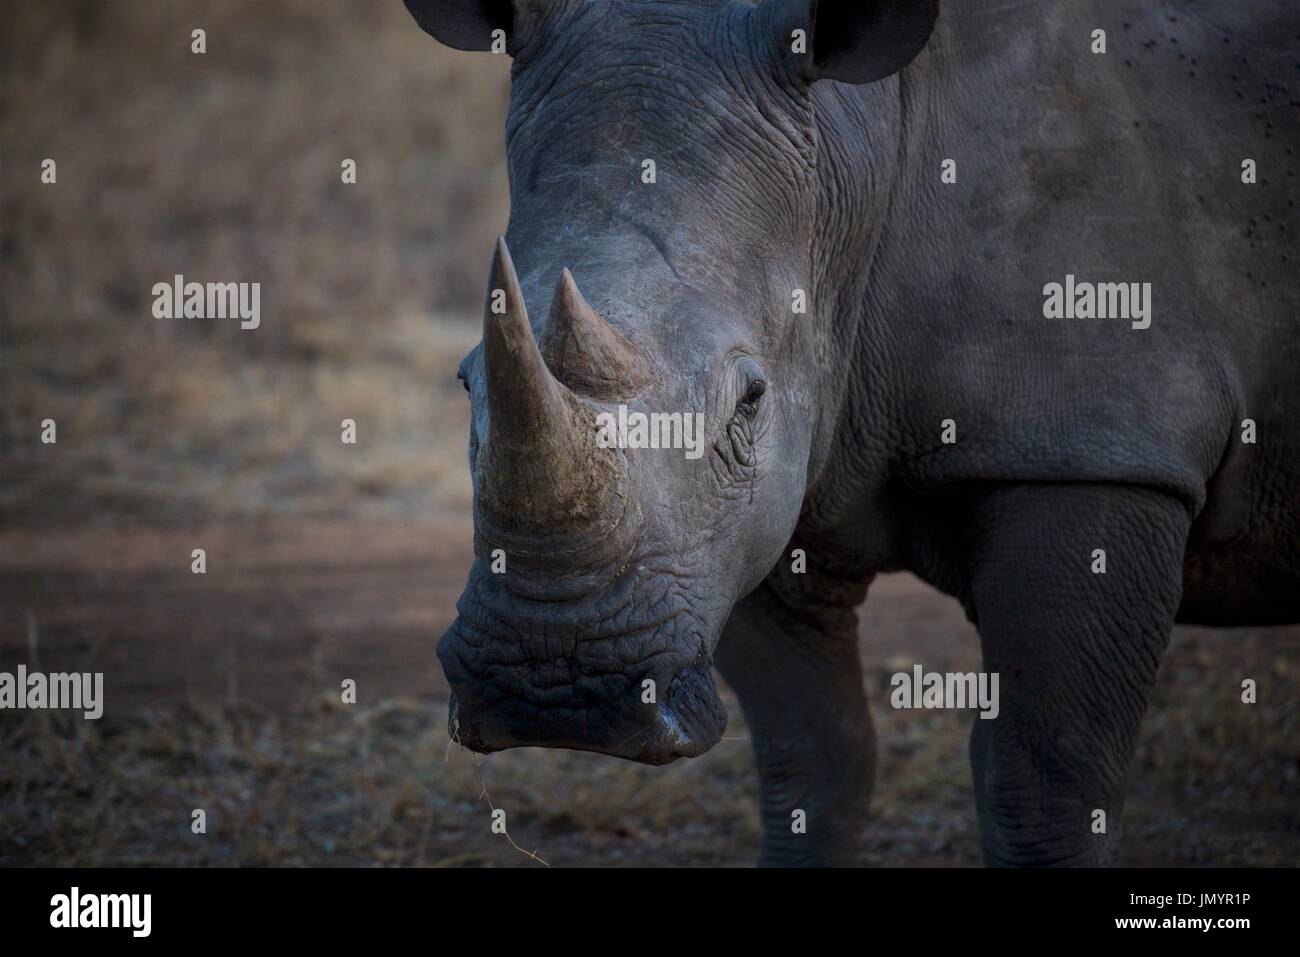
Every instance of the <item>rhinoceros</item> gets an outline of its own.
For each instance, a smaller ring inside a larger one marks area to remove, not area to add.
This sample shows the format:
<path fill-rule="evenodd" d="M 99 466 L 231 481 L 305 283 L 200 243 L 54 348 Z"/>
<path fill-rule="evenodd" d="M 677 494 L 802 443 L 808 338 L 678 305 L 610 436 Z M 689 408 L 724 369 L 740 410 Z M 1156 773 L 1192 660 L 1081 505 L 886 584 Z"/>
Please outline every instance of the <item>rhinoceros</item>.
<path fill-rule="evenodd" d="M 753 740 L 764 829 L 760 864 L 852 864 L 866 826 L 876 747 L 859 658 L 856 611 L 877 573 L 906 570 L 960 602 L 980 633 L 985 673 L 999 676 L 996 719 L 974 719 L 969 753 L 985 862 L 994 865 L 1092 865 L 1118 862 L 1126 771 L 1172 624 L 1265 625 L 1300 621 L 1300 287 L 1296 259 L 1297 56 L 1300 10 L 1291 0 L 1040 2 L 861 0 L 405 0 L 419 25 L 444 45 L 513 57 L 506 133 L 511 217 L 492 257 L 482 340 L 458 370 L 470 397 L 475 563 L 438 655 L 451 689 L 450 734 L 475 752 L 529 745 L 589 750 L 656 765 L 703 753 L 720 740 L 726 721 L 713 668 L 737 693 Z M 649 427 L 663 444 L 601 434 L 615 414 L 664 417 Z M 700 422 L 704 455 L 674 448 L 680 420 Z"/>

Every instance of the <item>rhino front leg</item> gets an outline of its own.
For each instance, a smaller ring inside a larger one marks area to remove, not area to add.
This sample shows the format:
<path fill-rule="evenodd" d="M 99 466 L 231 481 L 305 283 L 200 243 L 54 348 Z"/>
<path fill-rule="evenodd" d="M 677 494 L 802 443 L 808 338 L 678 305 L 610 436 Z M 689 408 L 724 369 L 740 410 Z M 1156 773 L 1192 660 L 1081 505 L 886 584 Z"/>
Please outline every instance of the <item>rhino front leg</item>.
<path fill-rule="evenodd" d="M 734 609 L 716 653 L 718 668 L 739 697 L 749 727 L 760 780 L 760 808 L 764 834 L 759 862 L 763 866 L 819 866 L 855 863 L 865 823 L 874 774 L 875 738 L 864 692 L 857 643 L 857 617 L 853 607 L 866 592 L 862 584 L 849 589 L 848 606 L 784 598 L 791 589 L 770 578 Z"/>
<path fill-rule="evenodd" d="M 994 720 L 975 719 L 970 750 L 985 859 L 990 865 L 1101 865 L 1117 863 L 1125 781 L 1144 713 L 1181 595 L 1181 574 L 1189 517 L 1182 503 L 1153 490 L 1095 485 L 1013 486 L 984 496 L 974 514 L 968 607 L 980 631 L 986 671 L 999 673 L 1000 711 Z"/>

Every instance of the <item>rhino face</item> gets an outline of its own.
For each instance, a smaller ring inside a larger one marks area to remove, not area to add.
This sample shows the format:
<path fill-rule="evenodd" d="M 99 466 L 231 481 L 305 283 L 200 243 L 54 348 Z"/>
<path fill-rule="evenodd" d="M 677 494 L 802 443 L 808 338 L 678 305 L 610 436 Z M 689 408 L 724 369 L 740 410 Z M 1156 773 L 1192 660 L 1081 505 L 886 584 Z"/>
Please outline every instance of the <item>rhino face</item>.
<path fill-rule="evenodd" d="M 514 60 L 507 138 L 512 207 L 507 236 L 498 241 L 489 277 L 483 341 L 460 365 L 471 403 L 476 561 L 438 654 L 453 692 L 450 719 L 452 737 L 478 752 L 528 745 L 594 750 L 653 764 L 700 754 L 719 740 L 727 718 L 711 676 L 713 650 L 734 603 L 759 584 L 780 558 L 797 522 L 807 477 L 820 343 L 812 333 L 811 252 L 817 181 L 810 86 L 781 40 L 809 20 L 808 2 L 526 2 L 406 2 L 423 28 L 454 47 L 487 50 L 494 29 L 504 30 Z"/>
<path fill-rule="evenodd" d="M 782 401 L 781 386 L 792 379 L 784 363 L 771 361 L 743 322 L 684 287 L 663 287 L 672 296 L 656 307 L 682 325 L 679 338 L 634 345 L 586 301 L 568 270 L 561 272 L 539 340 L 528 321 L 524 298 L 504 238 L 496 251 L 489 288 L 504 291 L 502 312 L 487 311 L 483 342 L 461 365 L 472 407 L 471 469 L 474 477 L 476 559 L 454 623 L 437 650 L 454 694 L 451 732 L 469 747 L 483 751 L 528 744 L 596 750 L 653 763 L 701 753 L 718 740 L 727 719 L 711 677 L 712 652 L 733 603 L 757 584 L 778 557 L 799 513 L 808 443 L 799 401 Z M 637 416 L 656 426 L 659 449 L 636 440 Z M 620 422 L 630 424 L 623 447 L 617 447 Z"/>

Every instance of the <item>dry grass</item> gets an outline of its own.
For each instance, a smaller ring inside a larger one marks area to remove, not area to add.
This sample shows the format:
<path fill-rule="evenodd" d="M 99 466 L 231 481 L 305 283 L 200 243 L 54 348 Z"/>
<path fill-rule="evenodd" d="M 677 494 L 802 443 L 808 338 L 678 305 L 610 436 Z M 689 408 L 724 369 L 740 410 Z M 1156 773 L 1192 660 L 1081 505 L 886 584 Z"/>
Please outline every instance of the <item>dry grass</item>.
<path fill-rule="evenodd" d="M 102 725 L 30 715 L 4 725 L 6 787 L 0 788 L 0 864 L 131 865 L 538 865 L 491 830 L 490 808 L 482 793 L 486 784 L 494 805 L 504 809 L 511 838 L 555 865 L 592 861 L 673 864 L 665 845 L 694 863 L 741 863 L 746 845 L 755 841 L 756 819 L 744 786 L 751 773 L 745 742 L 723 746 L 706 759 L 658 771 L 591 755 L 568 752 L 509 752 L 483 759 L 447 745 L 444 702 L 395 698 L 371 707 L 341 705 L 332 696 L 289 717 L 255 711 L 178 708 Z M 207 811 L 208 834 L 189 832 L 192 809 Z"/>
<path fill-rule="evenodd" d="M 373 706 L 344 706 L 331 694 L 283 714 L 246 707 L 149 709 L 126 720 L 109 715 L 97 723 L 29 712 L 0 726 L 0 864 L 339 865 L 540 866 L 492 831 L 485 785 L 495 806 L 505 809 L 511 839 L 553 865 L 746 865 L 757 848 L 756 782 L 747 740 L 725 740 L 702 758 L 653 769 L 591 754 L 524 749 L 478 758 L 447 743 L 444 700 L 391 698 Z M 1143 734 L 1128 800 L 1126 857 L 1132 865 L 1293 865 L 1300 854 L 1298 724 L 1294 676 L 1268 635 L 1239 637 L 1239 666 L 1224 667 L 1223 635 L 1180 630 Z M 878 785 L 862 863 L 877 865 L 973 866 L 981 860 L 964 745 L 972 716 L 953 712 L 896 712 L 882 705 L 893 665 L 885 662 L 869 671 L 881 748 Z M 1262 694 L 1278 700 L 1245 707 L 1233 692 L 1242 673 L 1257 677 Z M 748 737 L 736 703 L 728 693 L 729 739 Z M 199 806 L 208 812 L 208 834 L 189 833 L 190 811 Z"/>
<path fill-rule="evenodd" d="M 441 508 L 468 509 L 470 492 L 464 453 L 468 440 L 467 403 L 454 372 L 459 359 L 477 340 L 477 329 L 467 325 L 438 325 L 415 315 L 390 317 L 350 350 L 336 343 L 312 361 L 242 361 L 224 348 L 208 343 L 122 345 L 123 355 L 106 350 L 92 369 L 72 370 L 66 361 L 60 377 L 50 377 L 33 356 L 49 354 L 52 336 L 18 337 L 0 363 L 15 392 L 9 407 L 14 428 L 26 432 L 2 457 L 7 480 L 0 488 L 0 517 L 17 524 L 65 524 L 73 520 L 191 521 L 209 516 L 267 513 L 381 516 L 427 514 Z M 58 422 L 58 446 L 42 446 L 37 439 L 42 418 Z M 348 417 L 357 423 L 356 445 L 341 442 L 341 422 Z"/>
<path fill-rule="evenodd" d="M 279 510 L 406 514 L 464 502 L 465 403 L 453 378 L 458 359 L 475 340 L 477 315 L 493 235 L 503 229 L 508 205 L 502 144 L 509 67 L 505 59 L 448 52 L 419 30 L 399 2 L 371 0 L 43 0 L 7 9 L 1 63 L 0 139 L 4 142 L 0 339 L 0 474 L 0 518 L 25 524 Z M 158 320 L 151 315 L 153 284 L 179 273 L 198 281 L 261 282 L 262 327 L 242 332 L 232 320 Z M 363 446 L 341 451 L 339 421 L 357 419 Z M 57 449 L 37 441 L 44 417 L 60 426 Z M 47 156 L 59 163 L 57 184 L 40 184 L 40 163 Z M 190 29 L 207 29 L 208 54 L 189 52 Z M 339 182 L 344 157 L 358 161 L 358 184 Z"/>

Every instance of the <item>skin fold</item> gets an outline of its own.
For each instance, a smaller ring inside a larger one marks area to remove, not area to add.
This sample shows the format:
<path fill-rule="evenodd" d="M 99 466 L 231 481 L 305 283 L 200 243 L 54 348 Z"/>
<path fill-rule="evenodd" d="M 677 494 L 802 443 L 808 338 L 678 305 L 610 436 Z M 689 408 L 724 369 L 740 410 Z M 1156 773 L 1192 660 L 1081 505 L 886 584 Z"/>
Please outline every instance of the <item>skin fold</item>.
<path fill-rule="evenodd" d="M 711 667 L 736 690 L 752 732 L 762 791 L 764 864 L 850 864 L 867 820 L 875 747 L 857 652 L 857 609 L 876 573 L 907 569 L 961 602 L 980 632 L 986 671 L 1001 675 L 999 717 L 975 722 L 970 751 L 985 857 L 993 865 L 1111 864 L 1119 859 L 1125 774 L 1172 624 L 1263 625 L 1300 621 L 1300 281 L 1296 267 L 1296 36 L 1300 15 L 1285 1 L 958 3 L 789 1 L 406 2 L 421 27 L 457 49 L 488 50 L 498 28 L 514 61 L 506 140 L 512 202 L 509 227 L 492 260 L 484 341 L 460 367 L 471 402 L 477 560 L 439 655 L 453 692 L 451 735 L 480 752 L 521 745 L 581 748 L 657 764 L 708 750 L 726 726 Z M 703 413 L 706 453 L 696 461 L 666 449 L 594 449 L 586 430 L 621 403 L 631 410 Z M 1087 282 L 1151 283 L 1149 328 L 1124 318 L 1045 318 L 1044 287 L 1070 275 Z M 791 810 L 806 812 L 806 834 L 791 830 Z M 1242 160 L 1254 160 L 1258 181 L 1242 183 Z M 1106 30 L 1107 52 L 1093 53 L 1095 29 Z M 1106 551 L 1106 573 L 1093 573 L 1094 550 Z M 1097 809 L 1110 821 L 1104 835 L 1090 827 Z M 792 50 L 792 31 L 806 31 L 808 49 Z"/>

